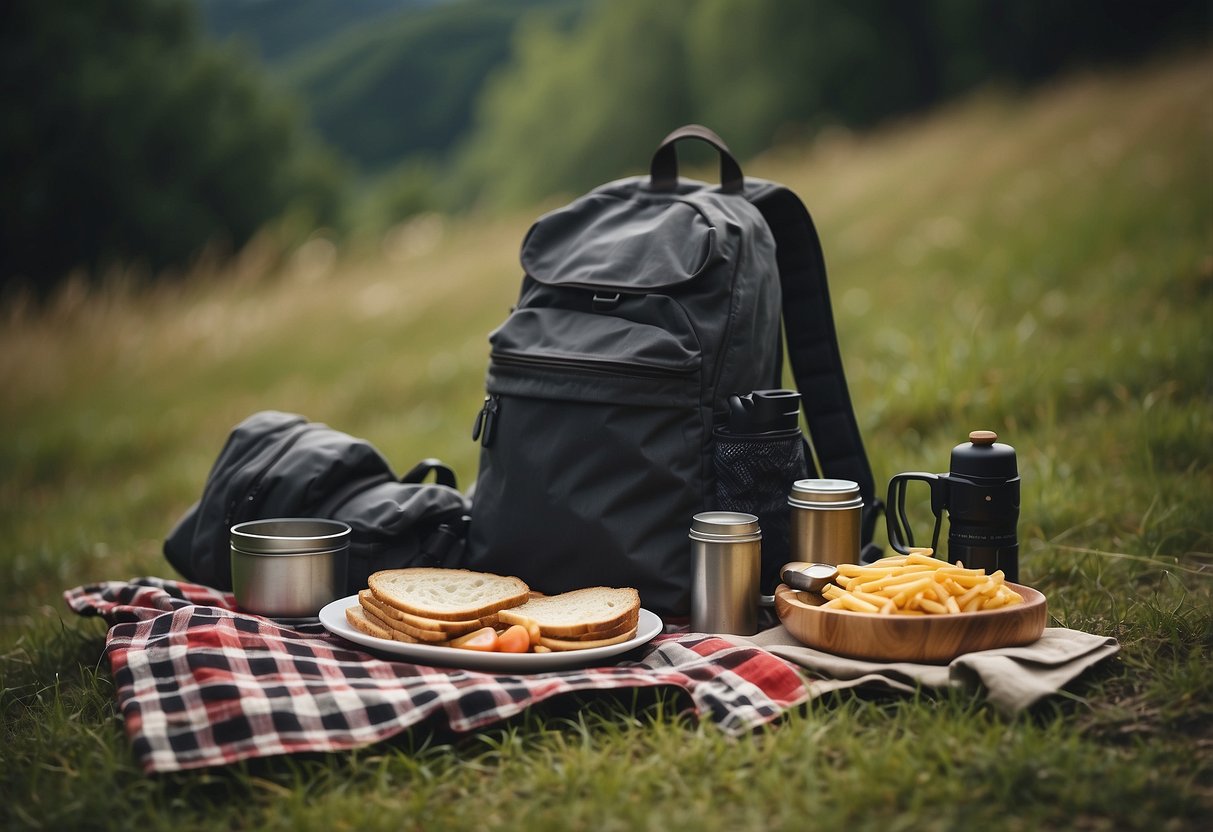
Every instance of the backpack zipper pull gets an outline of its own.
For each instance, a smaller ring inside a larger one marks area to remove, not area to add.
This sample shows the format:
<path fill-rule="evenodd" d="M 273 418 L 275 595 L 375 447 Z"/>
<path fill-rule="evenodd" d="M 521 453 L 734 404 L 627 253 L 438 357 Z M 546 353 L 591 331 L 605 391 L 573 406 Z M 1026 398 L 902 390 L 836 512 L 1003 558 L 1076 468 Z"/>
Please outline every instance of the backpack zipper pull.
<path fill-rule="evenodd" d="M 480 440 L 482 447 L 488 447 L 491 442 L 494 430 L 496 418 L 499 407 L 499 401 L 497 395 L 486 395 L 482 409 L 478 414 L 473 428 L 472 440 Z"/>

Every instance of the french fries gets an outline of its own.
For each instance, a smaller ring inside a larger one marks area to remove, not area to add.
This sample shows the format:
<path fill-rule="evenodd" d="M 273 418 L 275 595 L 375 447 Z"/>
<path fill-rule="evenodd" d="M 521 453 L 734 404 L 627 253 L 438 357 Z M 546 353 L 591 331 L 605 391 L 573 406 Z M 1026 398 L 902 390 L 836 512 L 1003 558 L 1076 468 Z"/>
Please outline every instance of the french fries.
<path fill-rule="evenodd" d="M 1024 602 L 1023 597 L 1008 586 L 1001 569 L 987 576 L 982 569 L 965 568 L 962 564 L 951 564 L 934 558 L 931 548 L 914 548 L 909 555 L 884 558 L 869 566 L 839 564 L 836 584 L 827 585 L 821 593 L 827 600 L 822 608 L 887 615 L 944 615 L 995 609 Z"/>

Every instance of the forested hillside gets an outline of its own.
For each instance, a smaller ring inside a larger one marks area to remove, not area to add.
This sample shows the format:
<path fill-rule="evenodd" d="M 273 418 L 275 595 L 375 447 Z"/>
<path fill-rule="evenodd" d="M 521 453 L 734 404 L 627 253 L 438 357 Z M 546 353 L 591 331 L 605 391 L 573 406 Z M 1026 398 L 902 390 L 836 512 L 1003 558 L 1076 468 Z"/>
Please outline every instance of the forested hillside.
<path fill-rule="evenodd" d="M 557 190 L 579 189 L 626 171 L 625 162 L 673 126 L 690 120 L 708 123 L 727 136 L 738 154 L 747 157 L 793 135 L 809 134 L 827 124 L 861 129 L 905 113 L 920 111 L 986 83 L 1028 86 L 1070 69 L 1134 60 L 1168 46 L 1208 38 L 1210 7 L 1206 2 L 1110 0 L 986 2 L 865 0 L 843 3 L 809 0 L 359 0 L 353 3 L 196 0 L 206 10 L 210 30 L 221 39 L 246 35 L 260 47 L 273 77 L 301 98 L 315 129 L 365 177 L 401 166 L 413 172 L 405 185 L 416 188 L 419 168 L 443 182 L 431 195 L 436 208 L 464 205 L 481 196 L 492 202 L 523 203 Z"/>
<path fill-rule="evenodd" d="M 319 48 L 294 57 L 279 70 L 282 80 L 308 104 L 316 130 L 365 172 L 377 172 L 414 156 L 445 161 L 472 128 L 475 104 L 490 73 L 509 62 L 516 25 L 533 12 L 573 11 L 576 5 L 568 0 L 481 0 L 477 2 L 441 3 L 347 30 Z M 556 15 L 557 25 L 564 25 L 565 15 Z"/>
<path fill-rule="evenodd" d="M 264 231 L 280 238 L 286 249 L 319 228 L 338 239 L 374 238 L 416 213 L 500 209 L 580 190 L 630 172 L 670 128 L 699 121 L 722 133 L 742 159 L 830 128 L 864 130 L 933 108 L 986 85 L 1022 89 L 1085 68 L 1128 65 L 1167 52 L 1208 47 L 1213 9 L 1206 0 L 1015 0 L 851 0 L 345 0 L 10 0 L 0 13 L 0 73 L 8 80 L 0 142 L 5 199 L 0 207 L 0 294 L 23 285 L 46 297 L 73 271 L 93 282 L 113 273 L 148 281 L 187 269 L 202 256 L 228 256 Z"/>
<path fill-rule="evenodd" d="M 551 22 L 562 28 L 584 4 L 583 0 L 360 0 L 348 3 L 325 0 L 274 0 L 252 3 L 242 0 L 198 0 L 208 32 L 222 41 L 244 42 L 260 55 L 272 79 L 304 101 L 315 130 L 365 176 L 412 159 L 445 160 L 471 129 L 475 104 L 488 75 L 510 61 L 515 28 L 536 13 L 554 14 Z"/>
<path fill-rule="evenodd" d="M 267 86 L 261 68 L 247 57 L 217 48 L 201 36 L 191 5 L 163 0 L 72 0 L 50 3 L 39 0 L 7 0 L 0 9 L 0 76 L 4 83 L 0 154 L 0 290 L 19 283 L 45 295 L 74 269 L 93 279 L 115 270 L 150 276 L 186 266 L 208 246 L 216 253 L 236 251 L 268 225 L 292 216 L 298 226 L 309 228 L 338 222 L 346 177 L 329 150 L 309 134 L 305 111 Z"/>
<path fill-rule="evenodd" d="M 540 25 L 524 28 L 509 68 L 491 80 L 479 103 L 479 120 L 461 164 L 468 193 L 494 204 L 523 204 L 554 191 L 578 191 L 631 170 L 630 165 L 674 126 L 687 122 L 707 123 L 724 136 L 743 159 L 796 136 L 807 136 L 828 125 L 862 130 L 904 114 L 923 111 L 988 83 L 1024 89 L 1066 71 L 1131 61 L 1165 48 L 1209 38 L 1210 4 L 1174 0 L 1145 4 L 1131 0 L 1017 0 L 1011 3 L 961 0 L 851 0 L 845 4 L 823 0 L 613 0 L 590 5 L 582 21 L 568 33 Z"/>
<path fill-rule="evenodd" d="M 234 39 L 244 42 L 267 66 L 272 66 L 334 38 L 352 27 L 378 22 L 418 8 L 429 6 L 443 0 L 195 0 L 204 27 L 214 37 L 222 41 Z"/>

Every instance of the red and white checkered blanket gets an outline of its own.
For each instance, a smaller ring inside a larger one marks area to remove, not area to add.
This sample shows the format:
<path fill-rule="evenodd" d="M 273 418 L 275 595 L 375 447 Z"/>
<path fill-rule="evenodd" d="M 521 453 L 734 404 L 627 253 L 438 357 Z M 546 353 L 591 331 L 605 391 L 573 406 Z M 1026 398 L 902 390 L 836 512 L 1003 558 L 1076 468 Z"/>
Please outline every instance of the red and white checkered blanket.
<path fill-rule="evenodd" d="M 119 709 L 142 767 L 149 773 L 197 768 L 268 755 L 348 749 L 383 740 L 429 719 L 458 732 L 472 731 L 514 715 L 553 696 L 580 691 L 672 686 L 688 693 L 697 717 L 709 719 L 729 734 L 741 734 L 773 720 L 810 697 L 807 686 L 792 665 L 759 648 L 737 646 L 704 634 L 665 635 L 621 657 L 615 665 L 535 674 L 500 675 L 379 659 L 324 631 L 302 632 L 266 619 L 236 612 L 233 596 L 203 586 L 153 578 L 85 585 L 64 593 L 68 606 L 79 614 L 103 616 L 110 625 L 105 648 L 115 682 Z"/>

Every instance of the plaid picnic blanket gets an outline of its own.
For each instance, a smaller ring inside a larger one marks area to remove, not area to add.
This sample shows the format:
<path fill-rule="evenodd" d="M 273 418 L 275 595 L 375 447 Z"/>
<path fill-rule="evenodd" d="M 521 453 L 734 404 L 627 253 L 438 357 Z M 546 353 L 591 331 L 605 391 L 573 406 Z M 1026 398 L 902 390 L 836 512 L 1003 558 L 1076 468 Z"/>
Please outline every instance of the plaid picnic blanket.
<path fill-rule="evenodd" d="M 534 674 L 500 675 L 379 659 L 324 631 L 303 632 L 261 617 L 236 612 L 233 595 L 194 584 L 153 578 L 84 585 L 63 593 L 69 608 L 82 615 L 100 615 L 111 625 L 105 647 L 115 683 L 118 706 L 136 754 L 146 772 L 155 773 L 218 765 L 266 755 L 348 749 L 384 740 L 426 720 L 435 720 L 457 732 L 468 732 L 492 724 L 557 695 L 580 691 L 673 686 L 689 694 L 695 714 L 736 736 L 769 722 L 809 698 L 809 689 L 793 666 L 760 648 L 734 645 L 720 638 L 699 634 L 665 635 L 622 657 L 616 665 Z"/>

